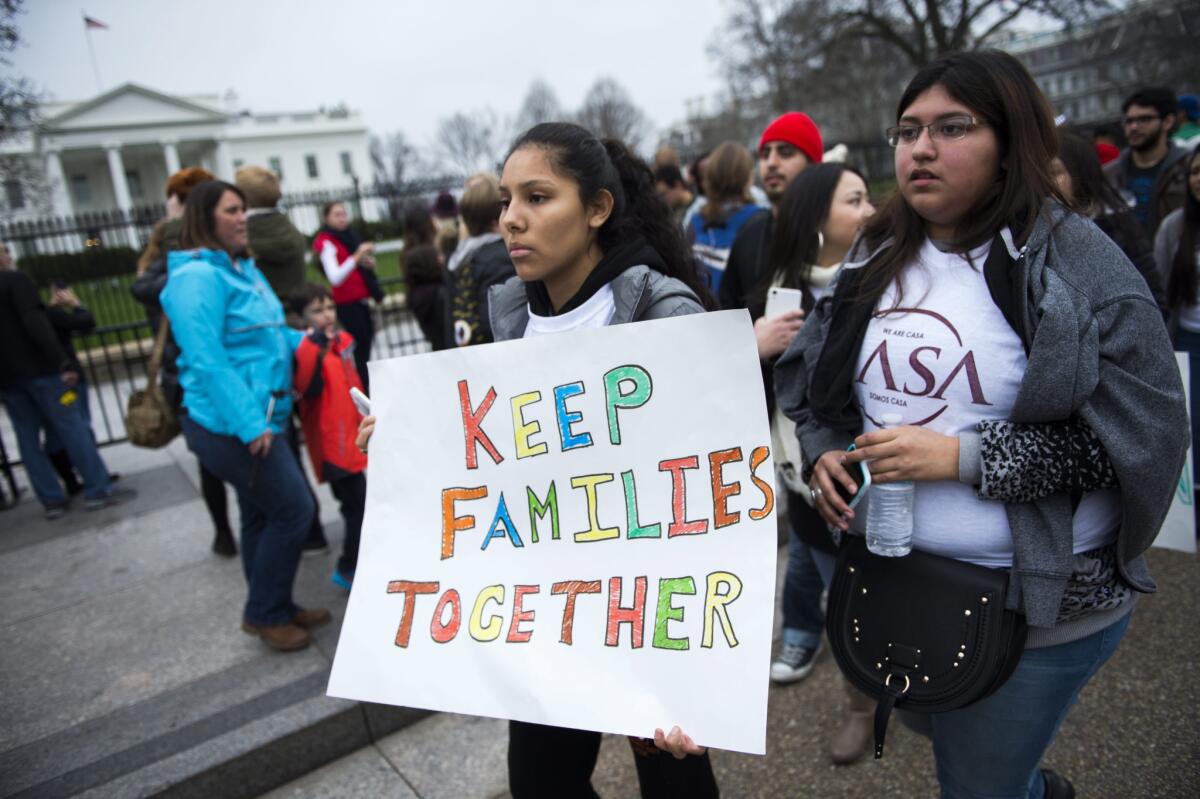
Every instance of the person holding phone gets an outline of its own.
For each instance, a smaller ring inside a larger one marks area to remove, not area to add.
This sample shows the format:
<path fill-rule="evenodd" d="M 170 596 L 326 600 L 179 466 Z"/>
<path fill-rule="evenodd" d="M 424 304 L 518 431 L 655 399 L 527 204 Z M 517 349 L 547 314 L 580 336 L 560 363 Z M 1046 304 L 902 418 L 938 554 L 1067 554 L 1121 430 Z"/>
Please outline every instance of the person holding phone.
<path fill-rule="evenodd" d="M 168 253 L 168 281 L 159 298 L 181 350 L 178 363 L 184 413 L 179 420 L 188 446 L 206 468 L 236 489 L 242 522 L 241 555 L 249 593 L 243 610 L 242 630 L 281 652 L 306 648 L 311 642 L 310 630 L 332 620 L 328 609 L 299 607 L 293 600 L 292 588 L 314 508 L 299 462 L 286 445 L 274 446 L 276 437 L 285 434 L 292 407 L 292 357 L 304 334 L 287 326 L 282 305 L 247 253 L 248 236 L 244 195 L 235 185 L 213 180 L 194 187 L 184 208 L 179 250 Z"/>
<path fill-rule="evenodd" d="M 896 192 L 870 220 L 830 289 L 775 367 L 780 407 L 796 423 L 806 479 L 823 520 L 843 533 L 863 534 L 863 504 L 851 510 L 833 486 L 838 482 L 852 495 L 858 487 L 846 467 L 866 462 L 875 484 L 913 481 L 912 548 L 935 557 L 1008 571 L 1009 610 L 1025 615 L 1029 633 L 1014 672 L 992 695 L 957 709 L 915 718 L 931 740 L 942 795 L 960 797 L 1063 797 L 1075 795 L 1068 779 L 1040 768 L 1040 761 L 1079 692 L 1117 648 L 1139 594 L 1156 590 L 1143 558 L 1168 510 L 1185 456 L 1187 417 L 1181 381 L 1161 314 L 1141 276 L 1117 246 L 1089 220 L 1064 208 L 1050 168 L 1059 139 L 1047 100 L 1021 63 L 1002 51 L 947 53 L 921 69 L 907 85 L 886 137 L 895 150 Z M 880 430 L 883 414 L 901 414 L 903 425 Z"/>
<path fill-rule="evenodd" d="M 798 332 L 817 300 L 829 293 L 829 285 L 863 225 L 874 211 L 865 179 L 855 168 L 839 163 L 823 163 L 808 167 L 791 181 L 781 198 L 768 256 L 768 268 L 751 305 L 760 356 L 768 370 Z M 825 523 L 811 505 L 808 489 L 798 475 L 801 460 L 792 422 L 771 402 L 775 461 L 786 489 L 789 527 L 788 562 L 782 599 L 783 644 L 770 670 L 773 682 L 791 683 L 809 675 L 821 646 L 824 618 L 819 597 L 832 578 L 835 548 Z M 873 702 L 847 684 L 848 705 L 837 727 L 829 733 L 829 753 L 835 764 L 855 762 L 865 752 L 870 739 Z M 772 315 L 772 304 L 779 308 L 781 297 L 791 301 L 792 309 Z M 768 396 L 774 400 L 774 381 L 767 381 Z"/>

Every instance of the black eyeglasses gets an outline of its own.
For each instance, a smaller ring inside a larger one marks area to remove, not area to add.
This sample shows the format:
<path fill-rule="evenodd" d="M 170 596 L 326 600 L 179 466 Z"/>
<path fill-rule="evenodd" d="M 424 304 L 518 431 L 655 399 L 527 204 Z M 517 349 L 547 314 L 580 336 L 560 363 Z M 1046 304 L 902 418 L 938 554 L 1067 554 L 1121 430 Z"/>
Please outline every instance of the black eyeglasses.
<path fill-rule="evenodd" d="M 1162 116 L 1146 114 L 1147 115 L 1129 116 L 1124 117 L 1122 121 L 1124 126 L 1130 126 L 1147 125 L 1155 121 L 1161 120 Z"/>
<path fill-rule="evenodd" d="M 939 139 L 948 141 L 962 139 L 973 128 L 980 124 L 975 117 L 968 115 L 956 115 L 945 117 L 927 125 L 903 124 L 888 128 L 885 133 L 889 145 L 893 147 L 906 146 L 912 146 L 918 141 L 922 130 L 928 129 L 931 139 Z"/>

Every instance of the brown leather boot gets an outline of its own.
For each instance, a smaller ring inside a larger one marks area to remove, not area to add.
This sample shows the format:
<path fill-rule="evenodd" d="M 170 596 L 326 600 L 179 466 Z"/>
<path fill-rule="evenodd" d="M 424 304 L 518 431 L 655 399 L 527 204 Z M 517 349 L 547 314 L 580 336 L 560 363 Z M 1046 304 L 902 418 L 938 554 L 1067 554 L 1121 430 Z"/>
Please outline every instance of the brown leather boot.
<path fill-rule="evenodd" d="M 325 625 L 331 621 L 331 613 L 327 609 L 321 608 L 299 609 L 292 618 L 290 624 L 298 626 L 310 630 Z"/>
<path fill-rule="evenodd" d="M 855 762 L 869 750 L 873 739 L 873 726 L 876 701 L 855 689 L 843 676 L 843 682 L 848 701 L 841 723 L 830 739 L 830 755 L 835 764 L 843 765 Z"/>
<path fill-rule="evenodd" d="M 242 630 L 248 634 L 260 637 L 268 646 L 279 651 L 295 651 L 305 648 L 310 645 L 312 639 L 309 633 L 303 628 L 291 623 L 275 625 L 256 625 L 244 620 L 242 624 Z"/>

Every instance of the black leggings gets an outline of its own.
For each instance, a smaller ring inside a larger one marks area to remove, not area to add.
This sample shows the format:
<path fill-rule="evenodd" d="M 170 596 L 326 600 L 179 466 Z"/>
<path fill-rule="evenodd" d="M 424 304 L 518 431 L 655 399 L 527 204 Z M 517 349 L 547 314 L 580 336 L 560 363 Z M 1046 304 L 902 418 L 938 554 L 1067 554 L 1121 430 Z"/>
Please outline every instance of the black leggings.
<path fill-rule="evenodd" d="M 358 556 L 360 537 L 365 507 L 366 489 L 366 479 L 362 472 L 329 481 L 331 490 L 339 502 L 341 514 L 344 520 L 344 538 L 342 552 L 336 568 L 344 574 L 351 575 L 355 573 Z"/>
<path fill-rule="evenodd" d="M 228 509 L 227 496 L 224 482 L 201 463 L 199 465 L 202 497 L 219 536 L 233 536 L 228 517 Z"/>
<path fill-rule="evenodd" d="M 355 341 L 354 355 L 356 367 L 365 392 L 369 394 L 369 386 L 367 364 L 370 358 L 374 332 L 373 320 L 368 302 L 364 301 L 336 305 L 337 317 L 342 326 Z"/>
<path fill-rule="evenodd" d="M 590 782 L 603 736 L 597 732 L 547 726 L 510 720 L 508 759 L 509 786 L 513 799 L 600 799 Z M 719 793 L 708 754 L 677 759 L 669 753 L 657 749 L 652 741 L 630 737 L 631 741 L 642 799 L 715 799 Z"/>

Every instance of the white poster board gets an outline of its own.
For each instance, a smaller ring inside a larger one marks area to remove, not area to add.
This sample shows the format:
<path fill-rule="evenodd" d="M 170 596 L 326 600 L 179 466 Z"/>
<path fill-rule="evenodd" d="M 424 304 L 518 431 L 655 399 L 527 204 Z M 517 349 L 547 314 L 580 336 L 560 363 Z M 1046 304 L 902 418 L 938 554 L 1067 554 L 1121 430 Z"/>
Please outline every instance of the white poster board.
<path fill-rule="evenodd" d="M 1168 514 L 1153 546 L 1172 549 L 1196 554 L 1195 501 L 1193 478 L 1193 453 L 1190 447 L 1190 428 L 1186 433 L 1189 438 L 1189 448 L 1187 458 Z M 1176 359 L 1179 366 L 1190 415 L 1193 411 L 1190 393 L 1190 370 L 1187 352 L 1175 352 Z"/>
<path fill-rule="evenodd" d="M 554 335 L 374 362 L 370 366 L 376 429 L 370 445 L 369 488 L 359 561 L 328 688 L 331 696 L 648 737 L 677 724 L 699 744 L 763 755 L 776 564 L 774 474 L 766 409 L 754 336 L 746 311 L 729 311 Z"/>

